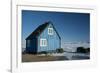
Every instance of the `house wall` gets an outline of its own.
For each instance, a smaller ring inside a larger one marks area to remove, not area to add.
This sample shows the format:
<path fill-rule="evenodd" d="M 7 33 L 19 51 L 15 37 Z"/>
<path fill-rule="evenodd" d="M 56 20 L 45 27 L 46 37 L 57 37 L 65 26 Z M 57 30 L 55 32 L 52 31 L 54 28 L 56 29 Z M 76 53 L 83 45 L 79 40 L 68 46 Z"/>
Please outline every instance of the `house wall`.
<path fill-rule="evenodd" d="M 26 48 L 26 52 L 32 53 L 36 53 L 37 51 L 37 38 L 32 38 L 34 39 L 29 39 L 30 41 L 29 43 L 27 39 L 26 43 L 27 45 Z M 29 45 L 28 46 L 28 44 L 29 44 Z"/>
<path fill-rule="evenodd" d="M 53 35 L 49 35 L 48 32 L 48 28 L 50 27 L 54 28 L 53 27 L 52 25 L 49 25 L 40 35 L 38 38 L 38 52 L 45 51 L 49 51 L 50 52 L 51 50 L 51 53 L 53 49 L 53 51 L 56 50 L 58 48 L 60 48 L 60 43 L 61 41 L 58 36 L 55 30 L 53 28 Z M 41 47 L 40 45 L 40 41 L 41 37 L 43 39 L 47 39 L 47 46 Z"/>

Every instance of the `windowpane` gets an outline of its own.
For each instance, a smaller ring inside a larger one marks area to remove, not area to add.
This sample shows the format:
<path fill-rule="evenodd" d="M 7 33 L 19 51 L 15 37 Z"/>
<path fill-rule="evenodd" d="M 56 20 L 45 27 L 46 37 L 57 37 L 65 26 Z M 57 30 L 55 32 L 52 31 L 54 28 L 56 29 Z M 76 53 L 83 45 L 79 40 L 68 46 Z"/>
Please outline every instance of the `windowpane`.
<path fill-rule="evenodd" d="M 45 39 L 40 39 L 40 46 L 45 46 L 43 47 L 47 46 L 47 40 Z"/>
<path fill-rule="evenodd" d="M 30 47 L 30 40 L 27 40 L 27 46 Z"/>
<path fill-rule="evenodd" d="M 53 28 L 48 28 L 48 33 L 49 35 L 53 35 Z"/>

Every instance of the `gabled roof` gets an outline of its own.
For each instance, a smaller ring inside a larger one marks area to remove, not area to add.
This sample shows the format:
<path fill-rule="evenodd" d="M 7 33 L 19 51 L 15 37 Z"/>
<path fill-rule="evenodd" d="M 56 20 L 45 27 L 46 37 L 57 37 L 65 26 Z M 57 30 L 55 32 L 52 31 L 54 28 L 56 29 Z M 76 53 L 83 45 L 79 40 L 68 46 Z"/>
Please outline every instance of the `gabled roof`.
<path fill-rule="evenodd" d="M 29 39 L 31 39 L 34 35 L 34 37 L 38 37 L 45 29 L 49 24 L 52 24 L 52 25 L 60 39 L 61 39 L 59 35 L 52 23 L 53 22 L 48 21 L 50 22 L 45 22 L 45 23 L 39 26 L 37 26 L 39 27 L 35 29 L 26 39 L 26 40 Z"/>

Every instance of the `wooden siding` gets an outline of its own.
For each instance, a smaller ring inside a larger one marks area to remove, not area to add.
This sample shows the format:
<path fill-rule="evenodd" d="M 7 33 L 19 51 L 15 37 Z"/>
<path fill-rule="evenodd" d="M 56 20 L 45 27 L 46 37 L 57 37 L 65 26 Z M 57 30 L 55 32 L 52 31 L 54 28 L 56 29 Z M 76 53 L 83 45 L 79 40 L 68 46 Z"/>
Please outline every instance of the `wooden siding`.
<path fill-rule="evenodd" d="M 52 25 L 50 24 L 40 35 L 38 38 L 38 52 L 45 51 L 49 51 L 56 50 L 56 49 L 61 47 L 61 43 L 60 45 L 61 41 L 56 32 Z M 45 47 L 40 47 L 40 41 L 41 37 L 43 39 L 47 39 L 47 46 Z M 50 27 L 51 28 L 52 26 L 53 30 L 53 35 L 49 35 L 48 32 L 48 28 Z"/>
<path fill-rule="evenodd" d="M 30 39 L 30 46 L 27 46 L 28 42 L 27 43 L 28 39 L 26 42 L 26 52 L 33 53 L 37 53 L 37 39 L 35 37 L 34 39 Z"/>

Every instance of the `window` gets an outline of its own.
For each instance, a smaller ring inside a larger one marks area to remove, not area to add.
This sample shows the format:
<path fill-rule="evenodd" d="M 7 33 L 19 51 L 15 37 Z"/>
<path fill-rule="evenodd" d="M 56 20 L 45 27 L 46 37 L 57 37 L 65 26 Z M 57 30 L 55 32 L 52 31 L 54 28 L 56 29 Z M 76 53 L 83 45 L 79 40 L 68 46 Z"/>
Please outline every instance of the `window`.
<path fill-rule="evenodd" d="M 48 28 L 48 33 L 49 35 L 53 35 L 53 28 Z"/>
<path fill-rule="evenodd" d="M 40 39 L 40 46 L 43 47 L 47 46 L 47 40 L 45 39 Z"/>
<path fill-rule="evenodd" d="M 30 40 L 27 40 L 27 46 L 30 47 Z"/>

